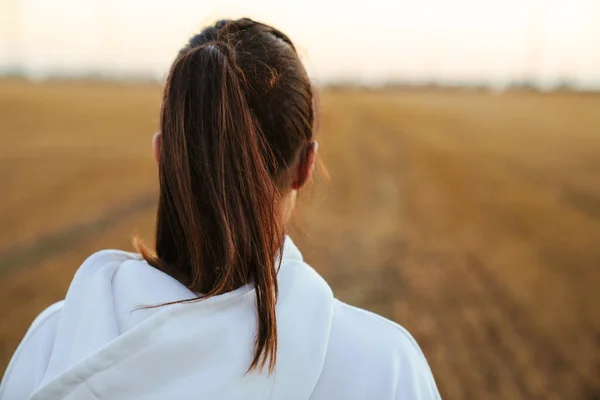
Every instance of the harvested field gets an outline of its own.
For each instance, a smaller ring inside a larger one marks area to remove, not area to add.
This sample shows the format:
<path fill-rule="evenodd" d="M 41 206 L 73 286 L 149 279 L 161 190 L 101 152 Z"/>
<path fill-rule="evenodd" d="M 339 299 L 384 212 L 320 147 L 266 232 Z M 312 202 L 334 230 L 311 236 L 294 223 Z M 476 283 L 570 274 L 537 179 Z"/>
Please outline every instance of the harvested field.
<path fill-rule="evenodd" d="M 571 94 L 426 92 L 332 90 L 322 93 L 323 114 L 320 151 L 330 179 L 322 170 L 311 188 L 302 194 L 292 233 L 308 261 L 330 282 L 338 298 L 389 317 L 410 330 L 424 348 L 444 399 L 546 399 L 590 400 L 600 398 L 600 112 L 600 96 Z M 0 180 L 3 191 L 0 201 L 0 369 L 4 368 L 33 318 L 49 304 L 63 298 L 74 271 L 91 252 L 108 247 L 131 249 L 130 240 L 135 232 L 151 241 L 156 191 L 156 170 L 150 155 L 150 139 L 157 126 L 161 88 L 150 85 L 52 82 L 40 84 L 0 80 Z"/>

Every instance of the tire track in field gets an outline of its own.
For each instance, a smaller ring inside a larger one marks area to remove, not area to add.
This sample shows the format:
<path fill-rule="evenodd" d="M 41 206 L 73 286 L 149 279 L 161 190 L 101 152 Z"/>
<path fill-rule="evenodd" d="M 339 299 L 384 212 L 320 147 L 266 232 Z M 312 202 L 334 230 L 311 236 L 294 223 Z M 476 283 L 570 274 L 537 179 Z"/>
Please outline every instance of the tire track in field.
<path fill-rule="evenodd" d="M 555 387 L 557 378 L 563 373 L 570 373 L 577 381 L 581 396 L 588 394 L 592 396 L 597 396 L 600 390 L 594 376 L 585 372 L 580 366 L 577 360 L 572 358 L 565 354 L 560 345 L 545 332 L 536 326 L 531 312 L 524 308 L 510 293 L 510 289 L 491 271 L 485 265 L 482 261 L 473 254 L 468 254 L 465 265 L 467 268 L 488 292 L 490 297 L 494 299 L 506 317 L 502 320 L 511 321 L 512 329 L 535 348 L 534 350 L 537 355 L 542 355 L 553 374 L 554 379 L 551 384 L 553 390 L 560 391 L 561 387 Z M 590 330 L 586 333 L 591 335 L 599 333 Z"/>
<path fill-rule="evenodd" d="M 156 205 L 157 194 L 153 193 L 146 193 L 130 201 L 105 211 L 95 218 L 72 224 L 58 230 L 39 237 L 31 241 L 9 247 L 5 249 L 0 249 L 0 276 L 20 268 L 27 267 L 35 264 L 45 259 L 62 253 L 88 238 L 93 236 L 109 228 L 124 219 L 150 209 Z"/>

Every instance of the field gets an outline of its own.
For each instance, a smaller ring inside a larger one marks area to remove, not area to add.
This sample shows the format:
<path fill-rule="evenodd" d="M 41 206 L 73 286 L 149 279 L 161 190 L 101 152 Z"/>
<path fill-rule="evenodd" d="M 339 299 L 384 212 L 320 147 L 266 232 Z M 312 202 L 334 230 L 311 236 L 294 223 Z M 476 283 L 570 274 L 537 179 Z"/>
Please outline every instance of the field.
<path fill-rule="evenodd" d="M 323 92 L 323 128 L 319 135 L 321 158 L 326 166 L 300 200 L 299 209 L 291 231 L 308 261 L 327 279 L 340 299 L 385 315 L 408 328 L 421 344 L 445 399 L 600 399 L 600 95 L 511 93 L 501 94 L 422 91 L 361 91 L 348 89 Z M 160 87 L 149 85 L 52 82 L 40 84 L 0 80 L 0 278 L 0 370 L 4 368 L 34 316 L 51 303 L 63 297 L 76 267 L 93 251 L 108 247 L 131 249 L 130 239 L 134 233 L 151 240 L 156 193 L 156 170 L 150 156 L 150 139 L 157 126 Z"/>

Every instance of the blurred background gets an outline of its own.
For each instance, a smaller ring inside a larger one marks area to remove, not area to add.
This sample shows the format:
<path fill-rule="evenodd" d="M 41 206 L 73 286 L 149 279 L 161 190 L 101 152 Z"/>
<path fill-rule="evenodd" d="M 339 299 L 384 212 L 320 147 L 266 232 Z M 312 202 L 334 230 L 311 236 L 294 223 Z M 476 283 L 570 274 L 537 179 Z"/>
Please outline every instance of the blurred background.
<path fill-rule="evenodd" d="M 320 154 L 327 168 L 302 197 L 292 232 L 306 258 L 330 283 L 339 299 L 390 317 L 410 330 L 424 349 L 444 399 L 600 399 L 600 2 L 596 0 L 372 0 L 362 4 L 345 1 L 233 1 L 0 0 L 0 302 L 0 371 L 4 369 L 33 318 L 48 305 L 64 297 L 74 271 L 90 253 L 106 247 L 132 250 L 131 239 L 136 233 L 152 242 L 157 179 L 150 151 L 151 135 L 157 131 L 162 83 L 173 57 L 189 36 L 218 18 L 248 16 L 279 27 L 297 43 L 312 78 L 320 86 L 323 107 Z"/>

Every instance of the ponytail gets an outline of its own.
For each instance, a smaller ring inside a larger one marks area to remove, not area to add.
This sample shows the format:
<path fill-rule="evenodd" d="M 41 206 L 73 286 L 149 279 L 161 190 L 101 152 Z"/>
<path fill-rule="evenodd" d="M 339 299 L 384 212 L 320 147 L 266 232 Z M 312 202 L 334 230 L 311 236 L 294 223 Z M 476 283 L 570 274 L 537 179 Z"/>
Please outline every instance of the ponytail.
<path fill-rule="evenodd" d="M 269 372 L 273 371 L 276 359 L 277 339 L 275 306 L 278 291 L 276 258 L 284 239 L 278 189 L 269 171 L 274 169 L 274 157 L 246 98 L 246 79 L 241 69 L 237 67 L 235 51 L 230 44 L 219 41 L 210 41 L 199 46 L 183 49 L 172 66 L 164 92 L 161 120 L 162 143 L 159 165 L 160 193 L 157 217 L 156 254 L 140 245 L 139 249 L 150 264 L 174 276 L 189 288 L 199 294 L 198 300 L 228 292 L 250 282 L 255 286 L 258 324 L 253 358 L 249 369 L 262 369 L 267 363 Z"/>

